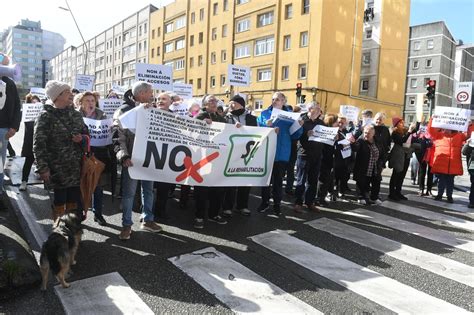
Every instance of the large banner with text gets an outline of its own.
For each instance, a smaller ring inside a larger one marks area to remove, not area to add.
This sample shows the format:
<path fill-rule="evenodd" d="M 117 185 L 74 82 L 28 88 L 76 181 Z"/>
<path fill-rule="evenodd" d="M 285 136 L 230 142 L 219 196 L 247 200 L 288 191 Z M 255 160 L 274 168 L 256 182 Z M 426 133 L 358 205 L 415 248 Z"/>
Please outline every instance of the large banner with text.
<path fill-rule="evenodd" d="M 129 170 L 130 176 L 135 179 L 157 181 L 180 184 L 204 186 L 265 186 L 269 185 L 275 155 L 276 141 L 276 133 L 272 128 L 250 127 L 235 127 L 234 125 L 214 122 L 211 124 L 184 116 L 180 116 L 154 108 L 147 109 L 139 108 L 136 112 L 136 126 L 142 126 L 136 129 L 136 133 L 132 158 L 133 165 Z"/>

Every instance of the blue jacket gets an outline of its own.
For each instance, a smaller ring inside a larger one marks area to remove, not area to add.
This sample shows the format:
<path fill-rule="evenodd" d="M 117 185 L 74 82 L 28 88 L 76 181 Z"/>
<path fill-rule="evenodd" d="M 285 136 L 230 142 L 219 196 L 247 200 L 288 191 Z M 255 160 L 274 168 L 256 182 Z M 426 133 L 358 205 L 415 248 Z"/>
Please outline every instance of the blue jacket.
<path fill-rule="evenodd" d="M 291 139 L 299 139 L 302 133 L 302 128 L 300 128 L 291 136 L 289 130 L 292 124 L 291 122 L 284 120 L 277 120 L 277 122 L 273 124 L 273 128 L 278 126 L 279 132 L 277 136 L 277 145 L 276 150 L 275 161 L 289 162 L 291 151 Z M 272 112 L 273 108 L 271 105 L 268 109 L 264 110 L 261 114 L 257 119 L 258 126 L 263 127 L 267 127 L 266 121 L 270 119 Z M 283 107 L 283 110 L 288 111 L 290 110 L 286 107 Z"/>

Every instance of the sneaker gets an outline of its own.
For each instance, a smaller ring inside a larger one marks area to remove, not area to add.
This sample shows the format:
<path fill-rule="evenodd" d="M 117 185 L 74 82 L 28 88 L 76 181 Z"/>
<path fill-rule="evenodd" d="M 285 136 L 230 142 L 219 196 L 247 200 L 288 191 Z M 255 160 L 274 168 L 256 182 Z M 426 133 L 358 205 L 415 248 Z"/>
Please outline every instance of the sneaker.
<path fill-rule="evenodd" d="M 320 213 L 320 209 L 317 208 L 316 205 L 312 204 L 311 205 L 307 205 L 307 208 L 311 211 L 316 213 Z"/>
<path fill-rule="evenodd" d="M 328 203 L 332 201 L 331 198 L 332 197 L 328 195 L 324 198 L 325 202 L 329 202 Z"/>
<path fill-rule="evenodd" d="M 228 209 L 227 210 L 223 210 L 222 215 L 225 217 L 231 217 L 232 215 L 232 211 Z"/>
<path fill-rule="evenodd" d="M 27 183 L 26 181 L 22 181 L 22 183 L 20 185 L 19 190 L 22 191 L 26 191 L 27 187 Z"/>
<path fill-rule="evenodd" d="M 382 204 L 382 201 L 379 199 L 374 199 L 376 200 L 371 200 L 372 203 L 378 205 Z"/>
<path fill-rule="evenodd" d="M 298 204 L 296 204 L 293 209 L 295 211 L 293 212 L 299 213 L 303 213 L 305 212 L 303 206 Z"/>
<path fill-rule="evenodd" d="M 258 212 L 262 213 L 266 212 L 269 208 L 269 204 L 267 203 L 261 203 L 259 207 L 258 208 Z"/>
<path fill-rule="evenodd" d="M 365 199 L 358 199 L 358 203 L 362 205 L 367 205 L 367 203 Z"/>
<path fill-rule="evenodd" d="M 106 226 L 107 224 L 107 223 L 102 215 L 97 215 L 97 213 L 94 217 L 94 222 L 96 222 L 100 225 L 102 226 Z"/>
<path fill-rule="evenodd" d="M 162 227 L 155 222 L 153 221 L 149 221 L 141 224 L 141 230 L 152 232 L 159 232 L 163 230 Z"/>
<path fill-rule="evenodd" d="M 227 221 L 223 218 L 221 216 L 217 215 L 218 216 L 208 218 L 208 221 L 214 222 L 218 224 L 227 224 Z"/>
<path fill-rule="evenodd" d="M 245 216 L 249 216 L 251 215 L 251 211 L 247 208 L 244 208 L 237 211 L 241 213 L 240 214 L 244 215 Z"/>
<path fill-rule="evenodd" d="M 204 220 L 200 218 L 195 218 L 194 223 L 194 228 L 199 229 L 203 229 L 204 227 Z"/>
<path fill-rule="evenodd" d="M 453 202 L 453 197 L 452 196 L 448 196 L 447 198 L 447 202 L 449 203 L 453 203 L 454 201 Z"/>
<path fill-rule="evenodd" d="M 279 204 L 275 204 L 273 207 L 273 211 L 275 215 L 280 216 L 281 212 L 280 206 Z"/>
<path fill-rule="evenodd" d="M 119 235 L 119 239 L 122 240 L 126 240 L 130 239 L 130 236 L 132 231 L 131 226 L 124 226 L 121 231 Z"/>

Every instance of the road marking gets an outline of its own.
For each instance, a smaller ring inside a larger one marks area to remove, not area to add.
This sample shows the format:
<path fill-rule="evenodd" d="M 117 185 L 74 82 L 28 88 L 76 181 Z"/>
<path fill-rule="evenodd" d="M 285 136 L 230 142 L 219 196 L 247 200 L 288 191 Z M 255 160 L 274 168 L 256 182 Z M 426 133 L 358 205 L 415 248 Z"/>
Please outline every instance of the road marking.
<path fill-rule="evenodd" d="M 411 194 L 406 195 L 406 196 L 410 201 L 414 201 L 438 207 L 452 210 L 460 212 L 471 212 L 472 209 L 470 209 L 464 204 L 449 203 L 442 201 L 437 201 L 430 197 L 423 197 Z"/>
<path fill-rule="evenodd" d="M 405 213 L 410 214 L 432 220 L 436 221 L 440 221 L 453 226 L 466 230 L 470 231 L 474 231 L 474 222 L 465 220 L 460 218 L 450 216 L 440 213 L 409 206 L 405 204 L 397 203 L 390 201 L 384 201 L 380 206 L 394 210 Z"/>
<path fill-rule="evenodd" d="M 365 220 L 377 223 L 398 230 L 428 239 L 463 250 L 474 253 L 474 241 L 456 236 L 445 231 L 438 230 L 389 216 L 360 208 L 350 211 L 341 212 L 341 213 L 347 215 L 361 218 Z"/>
<path fill-rule="evenodd" d="M 140 298 L 122 277 L 116 272 L 72 282 L 70 288 L 64 289 L 59 285 L 55 286 L 55 290 L 61 301 L 65 310 L 66 314 L 155 314 Z"/>
<path fill-rule="evenodd" d="M 322 314 L 322 313 L 279 288 L 244 266 L 212 247 L 209 247 L 204 249 L 187 254 L 169 258 L 169 261 L 187 274 L 206 290 L 214 295 L 232 310 L 237 313 L 286 314 Z"/>
<path fill-rule="evenodd" d="M 474 267 L 469 266 L 453 260 L 421 250 L 377 235 L 361 229 L 333 220 L 325 218 L 322 218 L 305 223 L 314 228 L 348 240 L 383 253 L 387 255 L 402 261 L 419 267 L 446 278 L 453 280 L 474 288 Z"/>
<path fill-rule="evenodd" d="M 250 237 L 253 241 L 282 256 L 330 280 L 397 313 L 424 314 L 470 314 L 468 311 L 408 286 L 369 269 L 291 236 L 282 231 L 273 231 Z"/>

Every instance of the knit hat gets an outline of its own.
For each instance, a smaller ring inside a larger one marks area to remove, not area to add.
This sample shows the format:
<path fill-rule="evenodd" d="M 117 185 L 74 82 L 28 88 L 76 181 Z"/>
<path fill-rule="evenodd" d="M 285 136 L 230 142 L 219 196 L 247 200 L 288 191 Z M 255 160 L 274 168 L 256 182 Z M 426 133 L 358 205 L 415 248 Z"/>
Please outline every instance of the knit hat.
<path fill-rule="evenodd" d="M 49 99 L 54 102 L 58 97 L 61 93 L 68 89 L 72 88 L 67 84 L 66 83 L 55 80 L 51 80 L 46 83 L 45 90 L 45 92 Z"/>
<path fill-rule="evenodd" d="M 403 119 L 399 117 L 393 117 L 392 119 L 392 123 L 393 127 L 396 127 L 400 121 L 404 120 Z"/>
<path fill-rule="evenodd" d="M 245 109 L 245 101 L 243 97 L 237 94 L 232 97 L 230 101 L 233 101 L 238 103 L 244 107 Z"/>

